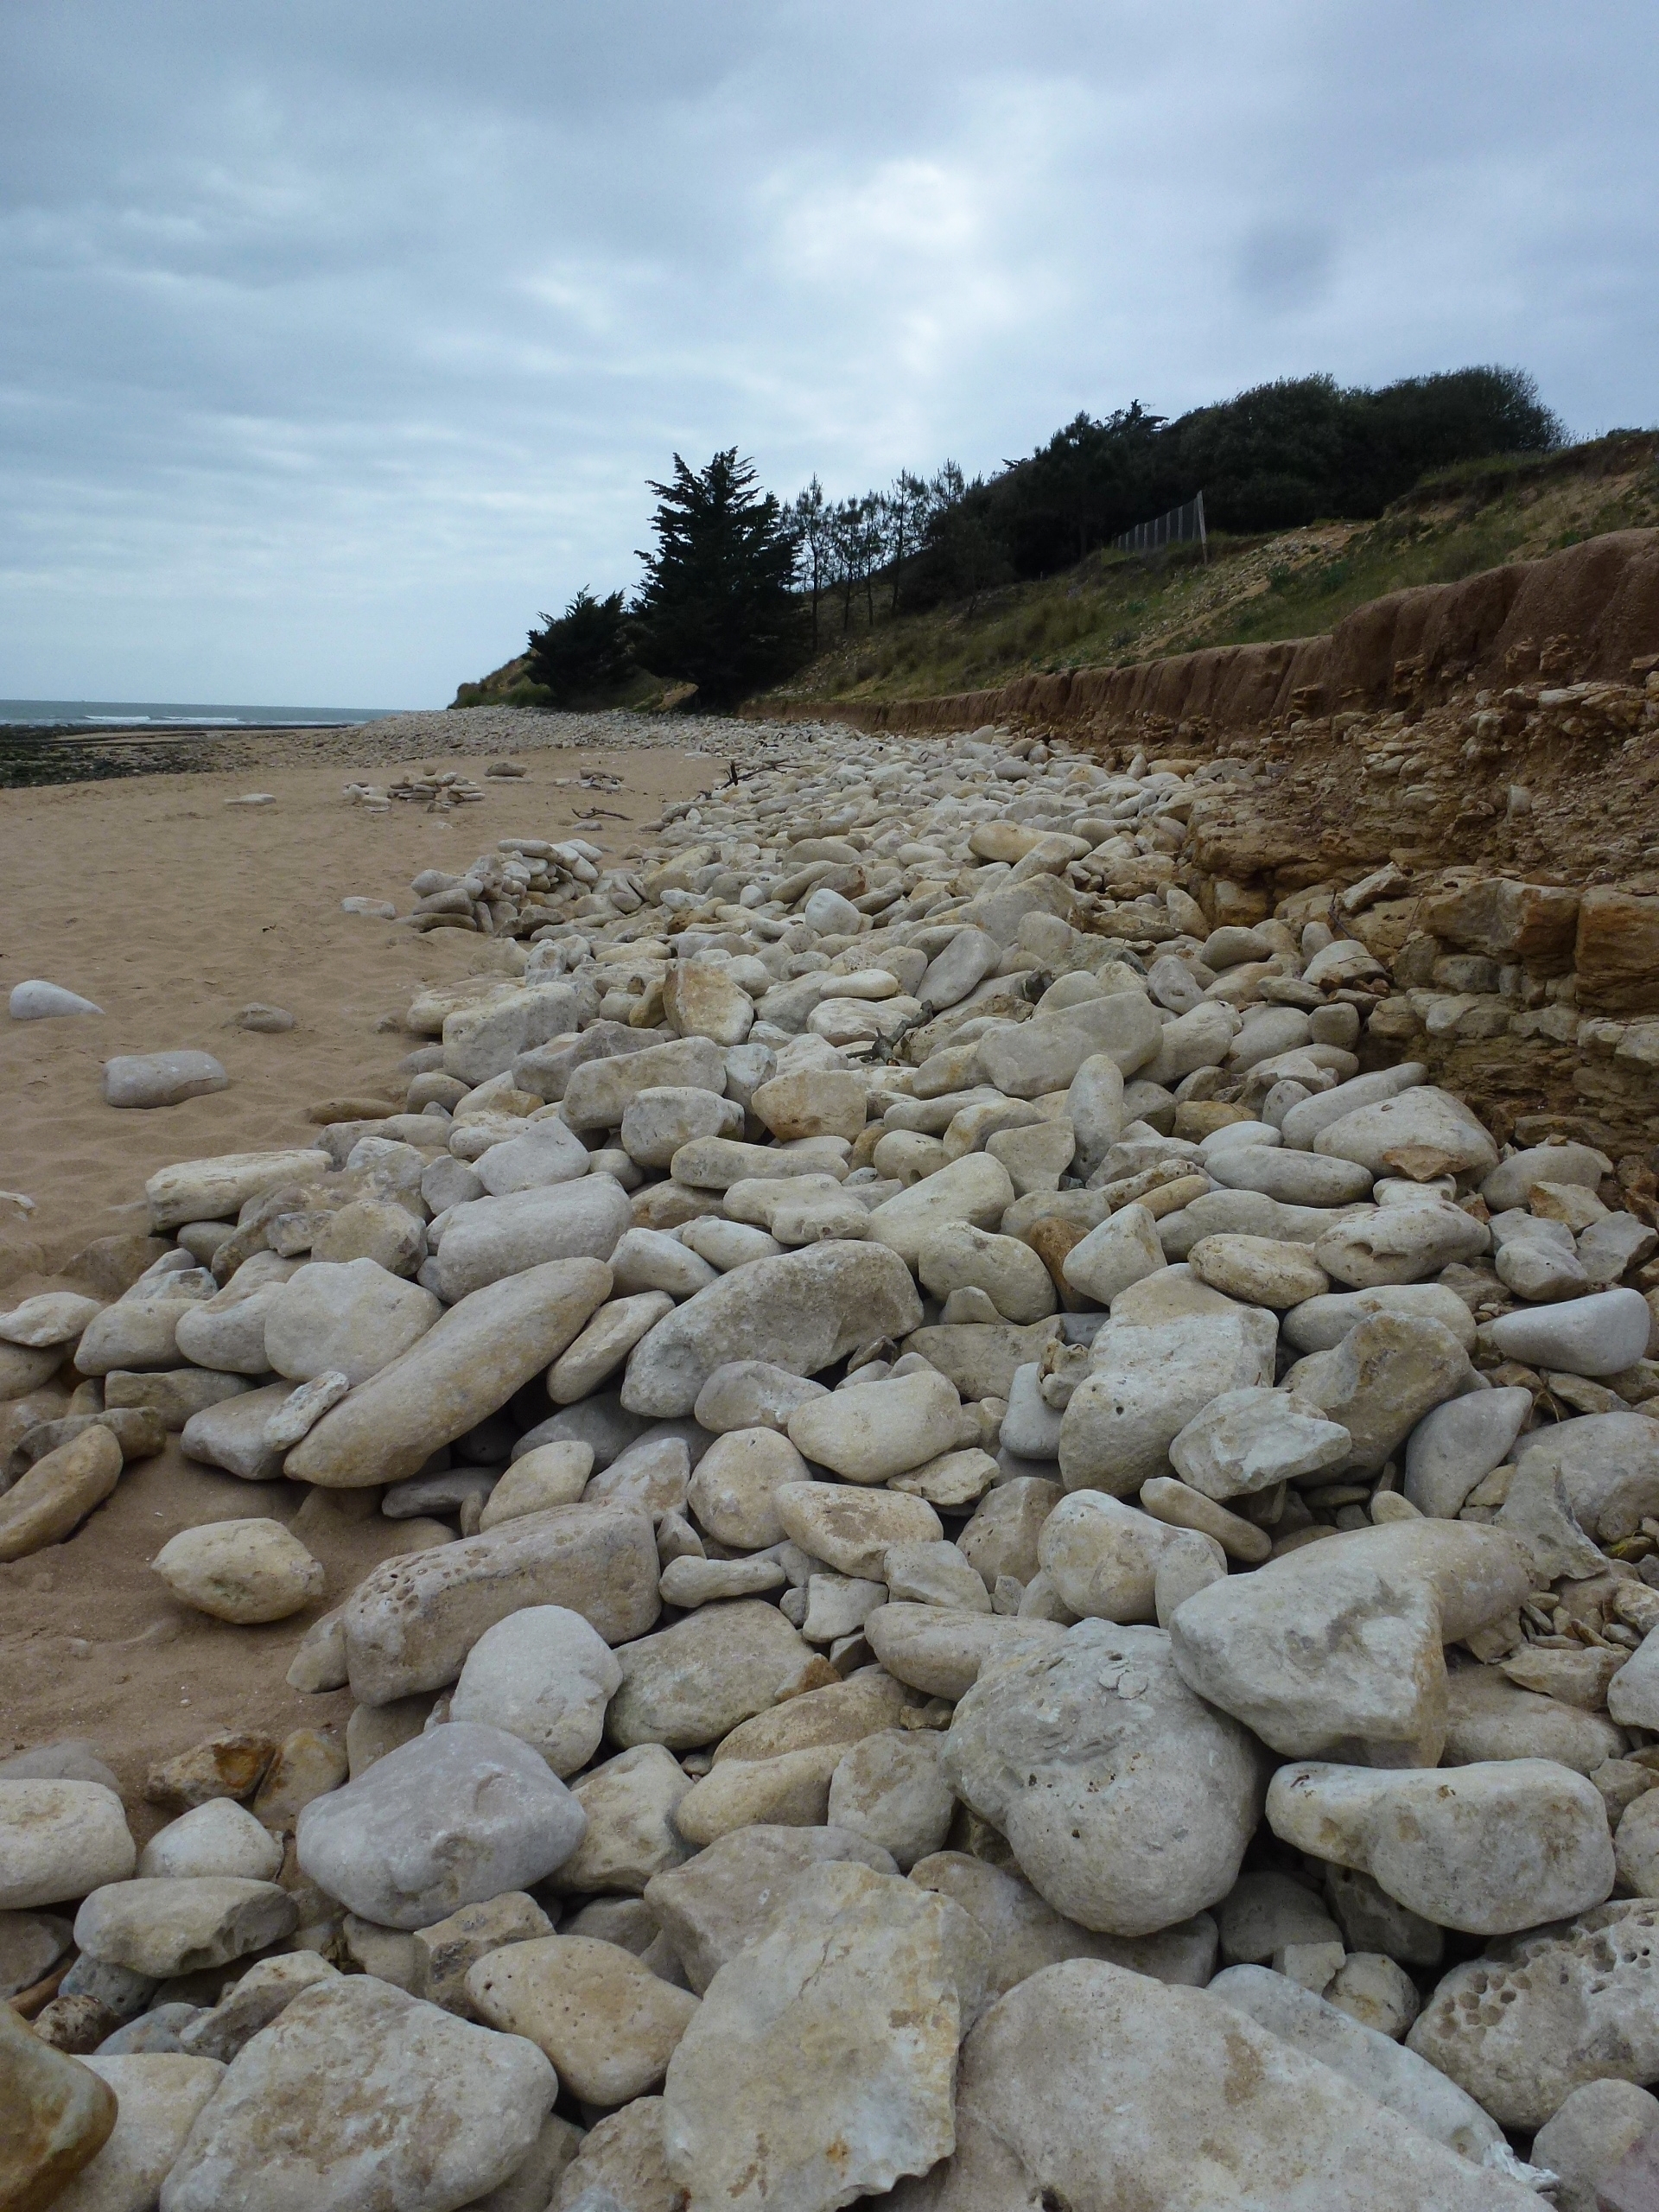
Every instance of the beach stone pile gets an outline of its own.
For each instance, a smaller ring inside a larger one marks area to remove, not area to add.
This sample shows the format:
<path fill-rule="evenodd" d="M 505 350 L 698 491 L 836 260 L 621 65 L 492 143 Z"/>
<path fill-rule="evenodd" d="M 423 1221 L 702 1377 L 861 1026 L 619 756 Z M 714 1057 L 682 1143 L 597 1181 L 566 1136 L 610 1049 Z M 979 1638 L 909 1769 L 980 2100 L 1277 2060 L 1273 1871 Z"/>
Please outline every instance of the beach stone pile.
<path fill-rule="evenodd" d="M 389 811 L 393 800 L 421 803 L 426 811 L 445 813 L 458 804 L 480 802 L 486 796 L 481 788 L 458 770 L 431 770 L 392 779 L 385 785 L 351 781 L 343 787 L 348 803 L 374 811 Z"/>
<path fill-rule="evenodd" d="M 403 918 L 416 930 L 453 929 L 510 938 L 534 938 L 537 931 L 563 918 L 563 909 L 602 883 L 602 894 L 616 912 L 638 912 L 645 902 L 643 892 L 627 871 L 613 870 L 601 878 L 604 855 L 601 847 L 582 836 L 554 840 L 520 836 L 504 839 L 459 874 L 431 867 L 422 871 L 411 885 L 417 903 Z"/>
<path fill-rule="evenodd" d="M 945 745 L 889 747 L 849 734 L 668 813 L 649 862 L 622 873 L 579 842 L 505 838 L 453 882 L 416 881 L 416 925 L 514 938 L 524 964 L 417 994 L 401 1111 L 334 1120 L 291 1150 L 175 1162 L 145 1185 L 156 1257 L 118 1296 L 44 1293 L 0 1317 L 8 1445 L 3 1556 L 61 1541 L 170 1430 L 199 1463 L 404 1522 L 411 1541 L 327 1611 L 302 1527 L 253 1516 L 175 1535 L 152 1563 L 177 1599 L 227 1624 L 294 1620 L 289 1684 L 353 1698 L 346 1738 L 225 1736 L 169 1764 L 175 1818 L 138 1852 L 113 1777 L 83 1745 L 44 1746 L 0 1769 L 0 2048 L 18 2202 L 199 2212 L 820 2212 L 897 2190 L 896 2212 L 1061 2205 L 1467 2210 L 1649 2204 L 1659 2144 L 1659 1295 L 1651 1160 L 1568 1138 L 1516 1144 L 1387 1044 L 1393 980 L 1325 888 L 1246 919 L 1177 880 L 1196 779 L 986 730 Z"/>

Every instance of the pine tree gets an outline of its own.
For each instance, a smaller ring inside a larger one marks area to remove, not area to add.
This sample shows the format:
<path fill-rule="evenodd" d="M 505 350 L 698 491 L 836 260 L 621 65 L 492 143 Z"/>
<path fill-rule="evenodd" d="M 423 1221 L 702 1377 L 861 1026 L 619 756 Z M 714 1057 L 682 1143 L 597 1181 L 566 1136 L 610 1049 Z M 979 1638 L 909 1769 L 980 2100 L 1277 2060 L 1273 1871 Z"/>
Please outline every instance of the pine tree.
<path fill-rule="evenodd" d="M 705 468 L 694 474 L 676 453 L 672 482 L 650 485 L 660 501 L 652 520 L 657 548 L 641 556 L 647 574 L 636 606 L 645 661 L 659 675 L 690 678 L 697 684 L 701 703 L 723 708 L 782 677 L 799 664 L 808 648 L 806 613 L 793 588 L 797 547 L 777 499 L 758 490 L 755 470 L 733 447 L 715 454 Z"/>
<path fill-rule="evenodd" d="M 568 605 L 562 619 L 543 614 L 543 629 L 530 632 L 528 653 L 531 679 L 547 689 L 556 707 L 597 702 L 622 686 L 634 672 L 622 594 L 619 590 L 600 600 L 585 586 Z"/>
<path fill-rule="evenodd" d="M 889 570 L 891 592 L 888 613 L 895 617 L 899 613 L 906 561 L 913 556 L 923 538 L 932 511 L 930 487 L 925 480 L 912 471 L 902 469 L 887 491 L 879 496 L 884 554 Z"/>
<path fill-rule="evenodd" d="M 810 651 L 815 656 L 818 651 L 820 601 L 831 570 L 832 511 L 825 499 L 822 485 L 815 471 L 808 486 L 799 493 L 785 517 L 810 610 Z"/>

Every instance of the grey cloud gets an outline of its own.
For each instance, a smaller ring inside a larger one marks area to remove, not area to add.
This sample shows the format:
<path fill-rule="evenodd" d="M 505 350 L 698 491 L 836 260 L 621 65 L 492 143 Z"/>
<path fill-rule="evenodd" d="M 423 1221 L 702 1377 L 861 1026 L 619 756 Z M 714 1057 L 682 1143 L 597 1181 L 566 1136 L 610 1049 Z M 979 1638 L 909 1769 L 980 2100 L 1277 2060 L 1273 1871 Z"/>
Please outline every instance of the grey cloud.
<path fill-rule="evenodd" d="M 1319 226 L 1307 223 L 1267 224 L 1254 229 L 1243 240 L 1239 258 L 1239 283 L 1248 300 L 1269 311 L 1306 308 L 1317 303 L 1326 293 L 1334 256 L 1334 239 Z"/>
<path fill-rule="evenodd" d="M 953 454 L 971 469 L 1024 450 L 1071 414 L 1141 397 L 1167 411 L 1315 366 L 1364 381 L 1484 358 L 1523 361 L 1576 429 L 1653 415 L 1656 18 L 1636 5 L 1304 0 L 1154 8 L 1143 0 L 604 0 L 246 2 L 80 0 L 74 9 L 8 10 L 0 37 L 0 692 L 427 703 L 518 647 L 526 624 L 581 585 L 631 582 L 650 506 L 644 480 L 736 441 L 783 491 L 817 469 L 838 491 Z"/>

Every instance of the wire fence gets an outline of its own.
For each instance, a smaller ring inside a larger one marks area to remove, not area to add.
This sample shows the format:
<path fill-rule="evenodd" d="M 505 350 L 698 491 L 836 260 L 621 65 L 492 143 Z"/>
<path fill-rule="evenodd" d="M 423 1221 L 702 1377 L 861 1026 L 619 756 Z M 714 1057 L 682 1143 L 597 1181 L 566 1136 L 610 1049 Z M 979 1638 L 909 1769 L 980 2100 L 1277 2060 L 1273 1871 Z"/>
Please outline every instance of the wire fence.
<path fill-rule="evenodd" d="M 1150 521 L 1141 524 L 1114 539 L 1114 547 L 1137 554 L 1154 550 L 1173 543 L 1198 542 L 1207 564 L 1207 537 L 1203 493 L 1201 490 L 1194 499 Z"/>

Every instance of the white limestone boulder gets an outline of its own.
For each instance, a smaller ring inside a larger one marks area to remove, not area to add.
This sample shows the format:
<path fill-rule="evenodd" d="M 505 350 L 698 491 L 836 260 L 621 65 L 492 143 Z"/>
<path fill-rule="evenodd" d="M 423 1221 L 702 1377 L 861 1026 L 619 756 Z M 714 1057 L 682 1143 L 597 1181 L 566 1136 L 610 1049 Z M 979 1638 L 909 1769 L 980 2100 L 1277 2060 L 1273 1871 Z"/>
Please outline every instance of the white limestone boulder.
<path fill-rule="evenodd" d="M 289 2212 L 302 2205 L 308 2212 L 451 2212 L 505 2183 L 531 2152 L 558 2088 L 553 2068 L 531 2042 L 491 2032 L 365 1974 L 331 1978 L 304 1990 L 239 2053 L 196 2121 L 160 2193 L 164 2212 Z"/>
<path fill-rule="evenodd" d="M 1208 1991 L 1173 1987 L 1103 1961 L 1080 1959 L 1052 1967 L 1022 1981 L 988 2012 L 967 2040 L 959 2071 L 955 2153 L 902 2192 L 893 2212 L 995 2212 L 1044 2199 L 1085 2212 L 1115 2212 L 1131 2204 L 1170 2212 L 1268 2205 L 1279 2212 L 1536 2212 L 1537 2198 L 1524 2186 L 1476 2166 Z"/>
<path fill-rule="evenodd" d="M 412 1929 L 431 1925 L 467 1905 L 533 1885 L 555 1871 L 579 1844 L 586 1824 L 582 1808 L 535 1749 L 498 1727 L 454 1720 L 399 1745 L 343 1788 L 312 1801 L 301 1812 L 296 1840 L 300 1869 L 317 1885 L 360 1916 L 384 1927 Z"/>
<path fill-rule="evenodd" d="M 1388 1895 L 1439 1925 L 1480 1935 L 1507 1933 L 1575 1916 L 1605 1901 L 1614 1885 L 1614 1858 L 1604 1802 L 1592 1783 L 1552 1761 L 1510 1759 L 1428 1772 L 1294 1763 L 1279 1768 L 1268 1794 L 1267 1815 L 1274 1833 L 1298 1849 L 1370 1873 Z"/>
<path fill-rule="evenodd" d="M 1064 1631 L 1051 1645 L 988 1669 L 961 1700 L 946 1738 L 943 1768 L 957 1795 L 1007 1837 L 1021 1871 L 1053 1909 L 1084 1926 L 1122 1936 L 1144 1936 L 1186 1919 L 1228 1894 L 1258 1818 L 1262 1788 L 1259 1753 L 1244 1729 L 1196 1697 L 1176 1672 L 1164 1631 L 1089 1620 Z"/>

